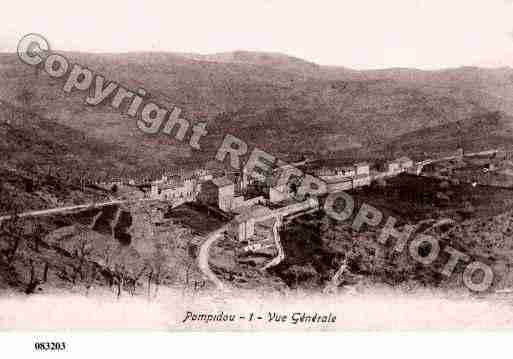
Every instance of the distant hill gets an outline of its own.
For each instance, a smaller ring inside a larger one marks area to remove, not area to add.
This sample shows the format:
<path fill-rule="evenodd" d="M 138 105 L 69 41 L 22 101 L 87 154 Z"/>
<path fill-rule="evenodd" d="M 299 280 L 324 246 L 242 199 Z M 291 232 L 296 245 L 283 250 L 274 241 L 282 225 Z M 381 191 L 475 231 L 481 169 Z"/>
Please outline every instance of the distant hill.
<path fill-rule="evenodd" d="M 408 154 L 414 157 L 423 158 L 430 154 L 445 153 L 461 148 L 468 152 L 475 152 L 484 150 L 501 148 L 511 150 L 513 147 L 513 117 L 501 112 L 492 112 L 487 114 L 451 123 L 419 130 L 400 136 L 387 144 L 386 149 L 398 156 L 402 154 Z"/>
<path fill-rule="evenodd" d="M 188 166 L 213 159 L 217 147 L 226 133 L 231 133 L 279 157 L 301 153 L 319 156 L 351 150 L 360 151 L 388 142 L 401 135 L 426 128 L 436 127 L 497 111 L 513 114 L 513 70 L 508 68 L 496 69 L 463 68 L 437 71 L 423 71 L 411 69 L 392 69 L 376 71 L 356 71 L 341 67 L 321 66 L 282 54 L 236 51 L 238 52 L 209 55 L 153 53 L 103 54 L 67 53 L 70 58 L 131 89 L 146 88 L 151 98 L 168 107 L 177 106 L 183 108 L 185 117 L 208 122 L 208 134 L 203 140 L 203 152 L 193 151 L 186 145 L 164 135 L 150 137 L 137 130 L 134 121 L 107 106 L 88 107 L 83 104 L 84 94 L 75 91 L 70 97 L 62 91 L 62 81 L 57 81 L 44 74 L 35 74 L 34 69 L 20 63 L 15 55 L 6 54 L 0 55 L 1 81 L 0 98 L 20 106 L 19 93 L 29 87 L 34 95 L 29 107 L 31 111 L 81 131 L 106 143 L 114 143 L 134 150 L 137 158 L 147 159 L 146 163 L 165 167 Z"/>
<path fill-rule="evenodd" d="M 182 56 L 199 61 L 206 61 L 220 63 L 235 63 L 261 66 L 280 69 L 286 71 L 310 73 L 314 74 L 320 72 L 320 66 L 314 63 L 306 61 L 296 57 L 294 57 L 279 53 L 254 52 L 248 51 L 236 51 L 232 52 L 218 53 L 209 55 L 185 54 Z"/>

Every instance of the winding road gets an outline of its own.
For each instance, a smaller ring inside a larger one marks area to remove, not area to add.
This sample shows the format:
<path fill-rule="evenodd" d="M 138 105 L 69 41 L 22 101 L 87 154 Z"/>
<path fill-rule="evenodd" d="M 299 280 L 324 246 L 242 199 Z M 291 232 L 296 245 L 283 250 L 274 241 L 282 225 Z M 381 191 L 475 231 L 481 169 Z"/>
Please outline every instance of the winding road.
<path fill-rule="evenodd" d="M 274 242 L 278 252 L 277 256 L 262 268 L 262 271 L 264 271 L 279 264 L 280 263 L 285 259 L 285 255 L 283 247 L 281 243 L 279 232 L 279 229 L 281 225 L 282 221 L 282 219 L 276 218 L 272 231 L 273 233 Z"/>
<path fill-rule="evenodd" d="M 208 279 L 214 283 L 217 289 L 227 291 L 228 289 L 225 285 L 215 274 L 211 269 L 208 262 L 209 256 L 209 251 L 212 244 L 221 237 L 225 230 L 227 229 L 228 225 L 224 225 L 224 226 L 215 231 L 210 233 L 206 241 L 201 245 L 198 257 L 198 265 L 200 269 Z"/>
<path fill-rule="evenodd" d="M 150 201 L 157 201 L 154 199 L 143 198 L 145 199 L 131 200 L 114 200 L 106 202 L 100 203 L 92 203 L 65 207 L 53 208 L 54 209 L 35 210 L 17 214 L 16 216 L 21 218 L 24 217 L 33 217 L 40 216 L 49 215 L 71 211 L 75 210 L 84 209 L 89 209 L 101 207 L 109 205 L 117 204 L 130 203 Z M 14 216 L 8 215 L 0 216 L 0 222 L 10 219 Z"/>

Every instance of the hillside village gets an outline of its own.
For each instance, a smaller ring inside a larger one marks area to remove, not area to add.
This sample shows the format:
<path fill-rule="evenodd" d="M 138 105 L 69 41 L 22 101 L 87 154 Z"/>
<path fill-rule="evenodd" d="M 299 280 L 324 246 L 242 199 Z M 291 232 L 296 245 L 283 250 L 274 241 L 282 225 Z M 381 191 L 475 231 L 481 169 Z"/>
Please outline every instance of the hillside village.
<path fill-rule="evenodd" d="M 240 102 L 207 111 L 201 107 L 207 102 L 182 90 L 170 91 L 163 81 L 161 90 L 201 110 L 196 114 L 205 114 L 213 135 L 205 138 L 205 150 L 191 156 L 173 141 L 139 136 L 127 136 L 116 115 L 90 108 L 86 111 L 72 100 L 64 105 L 73 108 L 77 116 L 66 117 L 66 124 L 59 123 L 60 114 L 53 114 L 55 120 L 49 120 L 2 101 L 2 119 L 9 120 L 0 126 L 8 142 L 4 144 L 7 202 L 21 204 L 13 213 L 33 213 L 50 217 L 55 214 L 70 215 L 70 207 L 76 212 L 87 212 L 90 206 L 103 215 L 88 222 L 89 229 L 107 236 L 127 250 L 127 243 L 151 243 L 159 234 L 166 245 L 183 245 L 181 231 L 202 232 L 195 237 L 194 245 L 199 246 L 215 226 L 201 226 L 201 222 L 211 221 L 222 227 L 221 238 L 213 247 L 213 252 L 228 257 L 236 247 L 236 261 L 246 261 L 259 269 L 284 268 L 293 267 L 297 257 L 316 246 L 304 241 L 292 255 L 286 237 L 306 235 L 304 230 L 314 228 L 318 237 L 331 238 L 331 233 L 321 233 L 323 198 L 302 198 L 297 194 L 301 178 L 292 178 L 286 183 L 279 181 L 283 174 L 294 167 L 325 182 L 328 192 L 348 191 L 395 213 L 408 213 L 419 204 L 422 214 L 435 217 L 451 208 L 456 218 L 467 218 L 476 205 L 471 205 L 474 188 L 485 197 L 513 187 L 513 164 L 509 145 L 512 132 L 508 115 L 469 106 L 460 101 L 446 103 L 439 93 L 427 98 L 408 83 L 394 83 L 375 74 L 376 80 L 347 78 L 347 73 L 334 78 L 321 72 L 290 87 L 289 74 L 283 77 L 283 87 L 252 91 L 245 76 L 234 83 L 236 90 L 245 96 Z M 249 143 L 290 161 L 291 165 L 275 166 L 264 181 L 253 179 L 243 168 L 239 170 L 228 169 L 219 163 L 207 162 L 216 154 L 218 135 L 235 130 L 236 135 L 246 139 Z M 370 92 L 369 104 L 395 103 L 392 109 L 402 112 L 382 118 L 372 111 L 361 118 L 357 116 L 368 103 L 356 104 L 352 99 L 366 99 L 360 94 Z M 388 208 L 390 198 L 402 192 L 403 179 L 411 193 L 405 196 L 415 202 Z M 461 188 L 451 188 L 458 185 L 471 189 L 463 210 L 451 202 Z M 325 104 L 320 107 L 299 100 L 319 91 L 323 94 L 327 86 L 330 97 L 318 96 Z M 421 194 L 427 177 L 440 181 L 440 188 L 434 186 L 432 194 Z M 39 81 L 52 100 L 59 102 L 60 94 Z M 330 256 L 317 270 L 320 274 L 330 272 Z M 94 128 L 99 138 L 83 136 Z M 108 134 L 120 139 L 114 147 L 111 137 L 101 138 Z M 72 195 L 62 195 L 62 190 L 69 188 Z M 382 123 L 376 128 L 361 124 Z M 342 104 L 346 113 L 332 104 Z M 281 98 L 280 103 L 273 103 L 272 98 Z M 96 123 L 98 118 L 113 120 Z M 67 223 L 74 223 L 74 212 Z M 195 255 L 200 252 L 196 248 L 189 252 Z M 0 216 L 11 214 L 6 208 Z M 108 175 L 120 171 L 126 175 Z M 302 231 L 294 232 L 293 228 L 300 226 Z M 393 136 L 380 137 L 389 131 Z M 254 71 L 252 65 L 243 71 Z M 268 82 L 276 85 L 274 76 Z M 290 93 L 280 97 L 282 90 Z M 61 143 L 55 139 L 70 139 Z M 233 96 L 222 96 L 231 101 Z M 319 111 L 323 106 L 330 111 Z"/>
<path fill-rule="evenodd" d="M 388 209 L 391 205 L 388 199 L 401 193 L 402 189 L 388 191 L 388 182 L 401 182 L 404 174 L 409 187 L 424 183 L 423 178 L 439 181 L 441 187 L 430 189 L 434 195 L 418 193 L 407 194 L 406 199 L 414 195 L 415 203 L 428 206 L 424 211 L 430 211 L 433 196 L 439 215 L 460 204 L 450 202 L 457 191 L 450 188 L 459 185 L 482 187 L 484 197 L 498 191 L 498 195 L 513 188 L 511 152 L 499 148 L 477 152 L 466 152 L 461 149 L 440 154 L 436 158 L 414 159 L 401 155 L 396 160 L 336 164 L 310 159 L 283 166 L 275 166 L 264 181 L 253 179 L 244 169 L 240 171 L 205 167 L 201 169 L 169 171 L 152 178 L 120 178 L 107 182 L 85 183 L 83 185 L 100 187 L 110 194 L 112 201 L 101 208 L 82 210 L 61 215 L 73 224 L 74 218 L 87 217 L 89 231 L 97 232 L 120 242 L 120 249 L 139 250 L 158 236 L 167 245 L 186 245 L 179 234 L 175 239 L 174 231 L 194 234 L 204 221 L 212 219 L 221 231 L 210 257 L 206 259 L 219 275 L 229 281 L 232 270 L 249 283 L 257 277 L 246 277 L 255 269 L 266 272 L 274 267 L 286 279 L 291 275 L 286 269 L 294 260 L 284 263 L 290 255 L 290 237 L 297 226 L 317 225 L 321 222 L 323 197 L 298 197 L 298 180 L 292 177 L 286 184 L 279 181 L 283 173 L 294 167 L 321 179 L 327 184 L 327 192 L 350 191 L 354 196 L 379 200 L 376 208 Z M 195 236 L 190 252 L 193 259 L 201 252 L 198 248 L 210 234 L 210 228 Z M 469 205 L 474 195 L 470 190 L 461 212 L 467 216 L 476 205 Z M 309 247 L 295 241 L 302 251 L 309 251 Z M 226 269 L 226 263 L 234 261 L 238 264 Z M 149 223 L 144 217 L 146 212 L 152 217 Z M 149 204 L 144 210 L 137 203 Z M 331 239 L 329 230 L 324 236 Z M 86 215 L 91 210 L 95 216 Z M 423 192 L 420 187 L 414 192 Z M 152 234 L 148 239 L 144 233 Z M 197 227 L 192 222 L 201 223 Z M 319 273 L 327 269 L 317 269 Z"/>
<path fill-rule="evenodd" d="M 450 168 L 457 168 L 464 158 L 474 161 L 479 157 L 479 167 L 486 171 L 503 170 L 509 162 L 510 154 L 503 150 L 489 150 L 471 153 L 466 153 L 461 149 L 451 152 L 444 153 L 438 158 L 415 161 L 405 156 L 392 160 L 379 163 L 359 162 L 349 165 L 337 166 L 319 165 L 311 160 L 305 160 L 290 165 L 276 166 L 272 169 L 272 174 L 261 181 L 252 178 L 244 169 L 240 171 L 204 168 L 191 171 L 178 171 L 165 173 L 153 180 L 144 179 L 142 183 L 129 179 L 97 184 L 106 188 L 115 187 L 118 193 L 123 193 L 130 198 L 137 198 L 168 203 L 172 209 L 187 203 L 199 204 L 215 215 L 230 223 L 226 231 L 226 236 L 244 245 L 244 251 L 251 252 L 266 251 L 278 257 L 282 251 L 279 235 L 280 229 L 285 221 L 319 210 L 319 202 L 313 198 L 297 199 L 297 182 L 293 177 L 286 183 L 280 183 L 279 178 L 285 171 L 295 168 L 318 177 L 326 183 L 328 193 L 356 190 L 406 173 L 460 182 L 477 183 L 480 177 L 476 175 L 466 178 L 448 175 L 455 172 Z M 164 214 L 162 209 L 155 209 L 153 213 L 155 222 L 161 220 Z M 279 260 L 275 260 L 274 265 L 279 264 Z"/>

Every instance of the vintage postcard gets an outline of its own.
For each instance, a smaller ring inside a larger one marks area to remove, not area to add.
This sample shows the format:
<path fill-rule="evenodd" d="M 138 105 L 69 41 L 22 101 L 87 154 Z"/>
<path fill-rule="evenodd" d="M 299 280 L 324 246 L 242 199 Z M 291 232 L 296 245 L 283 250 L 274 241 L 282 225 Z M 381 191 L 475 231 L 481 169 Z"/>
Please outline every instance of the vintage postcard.
<path fill-rule="evenodd" d="M 3 31 L 0 40 L 0 330 L 154 330 L 170 332 L 263 331 L 299 331 L 495 330 L 513 327 L 513 1 L 269 1 L 90 1 L 72 6 L 64 2 L 7 2 L 0 13 Z M 37 342 L 35 351 L 65 351 L 66 342 Z"/>

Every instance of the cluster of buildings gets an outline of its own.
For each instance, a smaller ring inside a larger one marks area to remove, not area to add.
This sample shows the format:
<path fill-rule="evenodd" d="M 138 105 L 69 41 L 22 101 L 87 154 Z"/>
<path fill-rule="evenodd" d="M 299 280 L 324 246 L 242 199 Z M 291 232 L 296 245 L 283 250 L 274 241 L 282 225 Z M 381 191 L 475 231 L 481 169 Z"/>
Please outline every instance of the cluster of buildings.
<path fill-rule="evenodd" d="M 244 241 L 254 237 L 257 225 L 300 212 L 318 208 L 318 201 L 312 198 L 300 203 L 293 202 L 289 203 L 284 203 L 274 209 L 269 208 L 269 204 L 280 202 L 292 196 L 293 192 L 288 185 L 278 183 L 282 173 L 286 168 L 276 168 L 272 175 L 260 188 L 260 192 L 249 194 L 248 188 L 257 182 L 249 176 L 246 172 L 226 171 L 219 176 L 214 175 L 209 171 L 204 171 L 182 178 L 178 176 L 165 176 L 151 183 L 151 188 L 148 193 L 148 197 L 152 199 L 170 201 L 174 207 L 187 202 L 195 201 L 213 209 L 220 210 L 226 213 L 231 213 L 234 217 L 228 230 L 238 241 Z"/>
<path fill-rule="evenodd" d="M 154 171 L 153 175 L 141 176 L 117 175 L 109 176 L 108 180 L 106 179 L 87 181 L 90 184 L 94 184 L 103 188 L 109 188 L 115 185 L 118 186 L 140 186 L 151 183 L 159 184 L 163 184 L 165 183 L 178 185 L 185 180 L 190 179 L 203 180 L 211 177 L 213 173 L 205 169 L 188 170 L 180 169 L 175 170 L 170 170 Z"/>
<path fill-rule="evenodd" d="M 296 196 L 300 181 L 285 175 L 287 171 L 291 170 L 297 173 L 297 166 L 302 167 L 305 163 L 276 166 L 263 182 L 253 178 L 245 171 L 218 169 L 200 169 L 188 172 L 182 171 L 164 173 L 161 177 L 145 185 L 150 187 L 146 192 L 147 198 L 171 202 L 173 207 L 189 202 L 198 202 L 232 217 L 228 232 L 240 241 L 247 241 L 252 245 L 250 238 L 255 238 L 258 227 L 272 228 L 276 232 L 275 224 L 280 225 L 285 217 L 289 218 L 316 210 L 320 207 L 316 198 L 306 198 L 303 202 L 291 201 Z M 350 165 L 335 167 L 318 167 L 307 172 L 324 181 L 328 187 L 328 192 L 346 191 L 370 185 L 373 181 L 398 175 L 405 172 L 417 173 L 427 164 L 435 160 L 416 162 L 406 156 L 372 166 L 367 162 L 360 162 Z M 459 150 L 450 154 L 445 158 L 459 158 L 463 156 L 463 152 Z"/>
<path fill-rule="evenodd" d="M 202 182 L 199 190 L 197 200 L 203 203 L 216 206 L 223 211 L 228 212 L 239 212 L 239 209 L 250 207 L 257 204 L 262 204 L 266 202 L 265 198 L 262 196 L 257 196 L 247 199 L 240 193 L 240 187 L 230 179 L 227 176 L 219 178 L 215 178 Z M 239 191 L 236 192 L 236 185 Z"/>
<path fill-rule="evenodd" d="M 279 242 L 278 229 L 286 218 L 290 218 L 318 210 L 319 204 L 317 198 L 306 198 L 302 203 L 293 200 L 301 183 L 299 178 L 289 177 L 287 171 L 297 172 L 297 164 L 288 164 L 273 169 L 263 182 L 254 179 L 245 171 L 210 169 L 200 169 L 193 171 L 179 171 L 163 173 L 159 178 L 145 184 L 145 196 L 150 199 L 170 202 L 173 207 L 189 202 L 197 202 L 207 206 L 213 210 L 220 211 L 232 218 L 227 232 L 240 242 L 247 242 L 248 247 L 259 245 L 273 246 Z M 322 167 L 309 172 L 327 183 L 329 192 L 351 189 L 370 185 L 373 180 L 385 176 L 394 176 L 411 168 L 415 165 L 410 159 L 403 157 L 394 161 L 386 162 L 382 171 L 371 169 L 370 163 L 362 162 L 349 166 L 330 168 Z M 300 168 L 305 163 L 299 163 Z"/>
<path fill-rule="evenodd" d="M 278 221 L 278 227 L 281 226 L 284 217 L 291 216 L 300 213 L 305 213 L 318 210 L 319 206 L 318 200 L 314 198 L 309 198 L 302 202 L 294 203 L 275 209 L 271 209 L 265 206 L 257 205 L 245 208 L 242 212 L 238 214 L 230 224 L 227 231 L 232 234 L 238 241 L 245 241 L 251 239 L 255 234 L 257 225 L 267 226 L 267 228 L 271 228 L 273 226 L 272 222 Z"/>
<path fill-rule="evenodd" d="M 200 183 L 213 179 L 213 174 L 205 169 L 198 169 L 193 171 L 180 171 L 168 172 L 164 174 L 159 178 L 150 182 L 150 189 L 147 196 L 152 199 L 184 203 L 188 201 L 194 201 L 199 193 Z"/>
<path fill-rule="evenodd" d="M 176 206 L 187 202 L 198 201 L 220 209 L 224 212 L 240 213 L 242 209 L 259 204 L 269 203 L 273 204 L 283 202 L 295 196 L 299 183 L 295 186 L 290 180 L 285 184 L 282 179 L 285 171 L 292 170 L 305 163 L 297 163 L 274 168 L 271 175 L 267 177 L 265 181 L 258 186 L 258 193 L 249 196 L 248 188 L 259 182 L 252 178 L 244 171 L 230 171 L 215 169 L 198 169 L 190 171 L 179 170 L 162 172 L 158 178 L 141 184 L 132 179 L 110 181 L 106 183 L 101 183 L 104 187 L 141 186 L 145 187 L 146 197 L 152 199 L 172 202 Z M 414 167 L 413 161 L 405 156 L 382 165 L 378 170 L 371 170 L 370 164 L 366 162 L 360 162 L 350 166 L 332 167 L 321 167 L 309 172 L 327 183 L 329 192 L 348 190 L 369 185 L 372 181 L 383 177 L 394 176 L 409 170 Z"/>
<path fill-rule="evenodd" d="M 318 202 L 313 198 L 306 199 L 303 203 L 291 200 L 297 193 L 301 179 L 288 176 L 286 171 L 297 172 L 297 164 L 288 164 L 280 167 L 275 167 L 263 182 L 254 179 L 245 171 L 210 169 L 199 169 L 192 171 L 176 171 L 163 173 L 160 177 L 142 185 L 145 189 L 145 196 L 150 199 L 170 202 L 175 207 L 188 202 L 197 202 L 234 217 L 229 230 L 240 242 L 255 236 L 255 225 L 279 218 L 280 223 L 283 218 L 318 209 Z M 411 169 L 414 165 L 413 161 L 406 157 L 402 157 L 396 160 L 387 162 L 378 169 L 372 169 L 368 162 L 360 162 L 353 165 L 333 168 L 321 167 L 309 172 L 327 183 L 329 192 L 351 189 L 370 185 L 372 181 L 381 177 L 394 176 Z M 131 185 L 138 186 L 134 181 L 122 182 L 118 185 Z M 301 162 L 299 166 L 305 165 Z"/>
<path fill-rule="evenodd" d="M 177 205 L 187 202 L 196 201 L 218 208 L 225 212 L 237 212 L 237 208 L 247 207 L 259 203 L 265 203 L 265 199 L 262 195 L 247 199 L 241 194 L 245 188 L 242 184 L 242 177 L 236 173 L 221 172 L 214 170 L 210 171 L 205 169 L 201 169 L 182 176 L 164 176 L 158 180 L 152 181 L 148 197 L 152 199 L 170 201 Z"/>
<path fill-rule="evenodd" d="M 160 200 L 167 200 L 179 204 L 191 201 L 197 201 L 220 209 L 225 212 L 239 213 L 244 209 L 260 204 L 283 202 L 293 197 L 297 188 L 290 182 L 284 183 L 280 179 L 288 176 L 282 176 L 284 171 L 292 169 L 295 165 L 287 165 L 273 169 L 272 173 L 259 187 L 260 192 L 251 196 L 247 195 L 247 189 L 257 181 L 249 176 L 245 171 L 239 172 L 238 171 L 218 173 L 203 169 L 180 175 L 174 174 L 167 174 L 152 182 L 148 198 Z M 405 156 L 382 164 L 380 169 L 372 170 L 368 162 L 362 162 L 349 166 L 331 168 L 323 167 L 314 170 L 313 174 L 327 183 L 329 192 L 352 189 L 369 185 L 374 180 L 380 178 L 394 176 L 410 170 L 414 167 L 414 162 Z"/>
<path fill-rule="evenodd" d="M 376 169 L 371 169 L 369 162 L 360 162 L 350 166 L 334 167 L 322 167 L 315 170 L 314 174 L 319 178 L 326 182 L 328 187 L 328 192 L 332 192 L 349 190 L 370 185 L 372 181 L 382 178 L 390 177 L 398 175 L 404 172 L 412 172 L 415 166 L 413 160 L 407 157 L 400 157 L 400 158 L 380 164 Z"/>

